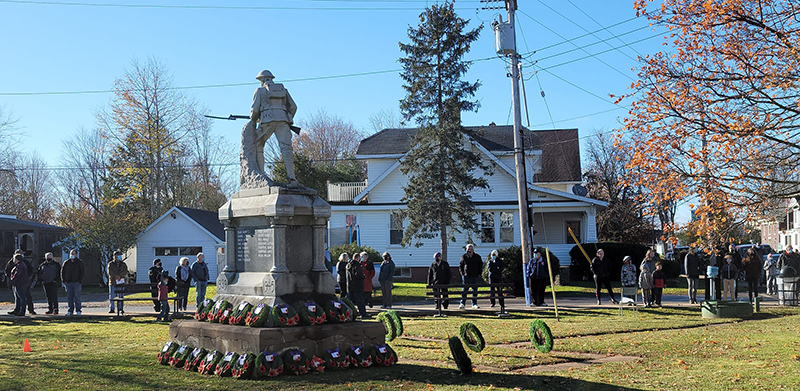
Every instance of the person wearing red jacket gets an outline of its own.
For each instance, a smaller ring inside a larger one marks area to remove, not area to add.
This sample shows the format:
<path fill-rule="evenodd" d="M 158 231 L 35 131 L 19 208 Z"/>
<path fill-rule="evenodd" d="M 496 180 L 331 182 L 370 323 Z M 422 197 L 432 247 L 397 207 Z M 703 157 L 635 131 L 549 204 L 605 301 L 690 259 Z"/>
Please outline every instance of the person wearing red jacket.
<path fill-rule="evenodd" d="M 375 275 L 375 270 L 373 262 L 369 260 L 369 254 L 366 252 L 361 252 L 361 260 L 364 276 L 365 277 L 363 282 L 364 290 L 364 295 L 365 303 L 369 308 L 373 307 L 372 299 L 373 285 L 373 279 Z"/>

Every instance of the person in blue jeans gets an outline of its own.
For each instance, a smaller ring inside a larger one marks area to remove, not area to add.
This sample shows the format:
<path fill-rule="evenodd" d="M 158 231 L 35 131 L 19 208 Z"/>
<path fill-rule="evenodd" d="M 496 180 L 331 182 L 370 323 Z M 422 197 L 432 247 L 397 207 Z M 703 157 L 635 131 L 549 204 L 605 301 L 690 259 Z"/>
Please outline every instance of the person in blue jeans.
<path fill-rule="evenodd" d="M 67 294 L 68 310 L 67 315 L 71 316 L 74 313 L 81 315 L 82 304 L 81 299 L 81 285 L 85 272 L 84 262 L 80 258 L 79 260 L 77 251 L 74 249 L 70 251 L 69 258 L 64 263 L 61 269 L 61 280 L 65 285 Z"/>
<path fill-rule="evenodd" d="M 208 266 L 204 261 L 204 253 L 198 253 L 196 260 L 191 267 L 191 278 L 195 281 L 196 291 L 196 304 L 197 306 L 205 300 L 207 284 L 210 277 Z"/>
<path fill-rule="evenodd" d="M 462 279 L 463 288 L 459 308 L 461 309 L 465 308 L 467 290 L 471 288 L 472 290 L 472 308 L 479 308 L 477 301 L 477 285 L 480 280 L 480 276 L 483 270 L 483 262 L 481 256 L 474 252 L 474 247 L 471 243 L 466 246 L 466 253 L 462 255 L 459 265 L 459 269 Z"/>

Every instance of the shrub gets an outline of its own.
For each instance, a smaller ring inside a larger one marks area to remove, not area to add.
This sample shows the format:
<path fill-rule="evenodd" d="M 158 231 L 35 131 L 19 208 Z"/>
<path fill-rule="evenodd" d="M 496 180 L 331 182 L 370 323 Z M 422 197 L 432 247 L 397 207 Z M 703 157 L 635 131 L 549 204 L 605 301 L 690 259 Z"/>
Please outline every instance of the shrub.
<path fill-rule="evenodd" d="M 594 257 L 598 249 L 603 249 L 605 254 L 604 259 L 610 262 L 611 268 L 609 272 L 609 276 L 612 281 L 619 281 L 621 268 L 623 263 L 623 258 L 627 255 L 632 256 L 632 262 L 637 268 L 638 273 L 640 263 L 644 258 L 649 247 L 641 244 L 619 243 L 605 242 L 607 243 L 588 243 L 582 244 L 583 248 L 592 259 Z M 570 274 L 572 280 L 579 280 L 585 277 L 588 281 L 593 279 L 589 263 L 576 244 L 569 252 L 571 259 Z M 667 269 L 666 263 L 663 269 Z M 668 272 L 667 277 L 671 278 Z"/>
<path fill-rule="evenodd" d="M 334 265 L 338 262 L 339 257 L 342 253 L 346 253 L 352 258 L 353 253 L 367 252 L 369 255 L 369 260 L 374 263 L 379 263 L 383 260 L 380 255 L 374 248 L 367 246 L 360 246 L 355 243 L 346 244 L 335 246 L 330 249 L 331 255 L 331 260 Z"/>
<path fill-rule="evenodd" d="M 510 247 L 498 249 L 499 258 L 504 262 L 503 281 L 514 283 L 514 294 L 517 296 L 523 295 L 524 289 L 522 259 L 522 250 L 520 246 L 510 246 Z M 554 279 L 558 276 L 560 264 L 558 259 L 551 251 L 550 260 Z M 484 266 L 483 276 L 484 280 L 488 281 L 488 272 Z M 543 257 L 546 257 L 545 248 L 537 247 L 541 253 Z M 486 264 L 489 255 L 487 254 L 483 264 Z"/>

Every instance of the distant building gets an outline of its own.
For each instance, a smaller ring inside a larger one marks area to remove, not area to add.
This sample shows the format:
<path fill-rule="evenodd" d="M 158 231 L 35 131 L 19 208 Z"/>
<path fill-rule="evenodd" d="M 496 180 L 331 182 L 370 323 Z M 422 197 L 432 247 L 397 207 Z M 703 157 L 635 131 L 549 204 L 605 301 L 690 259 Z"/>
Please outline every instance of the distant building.
<path fill-rule="evenodd" d="M 0 263 L 3 267 L 11 257 L 16 249 L 21 249 L 25 258 L 31 261 L 36 268 L 46 252 L 52 252 L 56 260 L 60 262 L 63 256 L 60 241 L 69 235 L 71 230 L 67 228 L 22 220 L 10 215 L 0 215 Z"/>
<path fill-rule="evenodd" d="M 401 160 L 409 150 L 416 129 L 386 129 L 361 141 L 355 157 L 365 161 L 367 166 L 367 182 L 330 184 L 328 190 L 332 213 L 329 225 L 329 246 L 355 241 L 374 248 L 379 252 L 390 251 L 397 266 L 398 277 L 422 280 L 435 252 L 439 250 L 439 238 L 424 240 L 422 247 L 400 245 L 407 222 L 402 215 L 406 205 L 401 201 L 408 178 L 400 171 Z M 596 242 L 596 212 L 607 206 L 606 202 L 586 197 L 585 189 L 579 186 L 582 182 L 578 129 L 559 129 L 561 130 L 524 131 L 528 199 L 536 234 L 533 238 L 534 245 L 550 247 L 563 266 L 570 266 L 569 250 L 575 245 L 567 230 L 571 227 L 581 242 Z M 480 234 L 472 236 L 476 246 L 476 252 L 485 257 L 494 249 L 520 245 L 520 237 L 514 155 L 513 130 L 511 126 L 472 127 L 468 128 L 474 136 L 465 138 L 464 147 L 480 154 L 485 161 L 493 166 L 493 175 L 484 177 L 489 183 L 489 189 L 472 191 L 471 197 L 476 207 Z M 467 241 L 467 234 L 458 234 L 448 249 L 448 263 L 456 267 Z"/>
<path fill-rule="evenodd" d="M 169 271 L 170 275 L 174 277 L 174 273 L 180 258 L 186 256 L 194 263 L 197 253 L 203 252 L 209 269 L 211 282 L 216 281 L 217 273 L 217 257 L 224 247 L 224 228 L 218 217 L 218 213 L 183 207 L 172 207 L 141 232 L 137 238 L 135 246 L 128 250 L 125 261 L 131 273 L 135 272 L 136 277 L 135 282 L 141 284 L 148 283 L 148 271 L 155 258 L 160 258 L 164 269 Z"/>

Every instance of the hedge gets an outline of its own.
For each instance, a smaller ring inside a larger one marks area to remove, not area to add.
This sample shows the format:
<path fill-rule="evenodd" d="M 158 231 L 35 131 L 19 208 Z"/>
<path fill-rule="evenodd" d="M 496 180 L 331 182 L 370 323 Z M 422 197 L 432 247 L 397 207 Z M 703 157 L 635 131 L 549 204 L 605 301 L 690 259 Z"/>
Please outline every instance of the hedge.
<path fill-rule="evenodd" d="M 335 246 L 330 249 L 331 255 L 331 261 L 334 266 L 338 261 L 339 257 L 342 253 L 346 253 L 352 258 L 353 254 L 356 253 L 367 252 L 369 255 L 369 260 L 374 263 L 381 263 L 382 259 L 379 253 L 374 248 L 367 246 L 360 246 L 355 243 L 346 244 Z"/>

